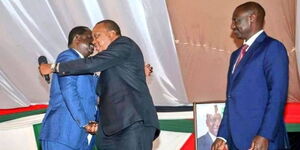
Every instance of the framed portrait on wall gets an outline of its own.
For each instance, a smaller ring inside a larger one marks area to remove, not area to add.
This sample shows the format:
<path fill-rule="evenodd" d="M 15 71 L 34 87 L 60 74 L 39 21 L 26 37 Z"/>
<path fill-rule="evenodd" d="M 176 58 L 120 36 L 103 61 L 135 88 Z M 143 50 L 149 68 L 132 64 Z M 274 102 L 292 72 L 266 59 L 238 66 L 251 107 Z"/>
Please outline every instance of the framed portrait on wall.
<path fill-rule="evenodd" d="M 213 142 L 216 138 L 220 123 L 223 116 L 224 106 L 225 108 L 225 103 L 195 103 L 194 105 L 194 109 L 195 129 L 195 137 L 196 149 L 199 150 L 210 150 Z"/>

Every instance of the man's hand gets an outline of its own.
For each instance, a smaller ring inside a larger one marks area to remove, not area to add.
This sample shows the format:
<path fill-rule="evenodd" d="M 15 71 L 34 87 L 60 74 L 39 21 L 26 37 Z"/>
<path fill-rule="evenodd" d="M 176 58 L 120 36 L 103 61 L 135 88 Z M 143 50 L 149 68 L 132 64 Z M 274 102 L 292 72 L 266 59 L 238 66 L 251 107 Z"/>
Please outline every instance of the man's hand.
<path fill-rule="evenodd" d="M 268 149 L 268 145 L 269 143 L 268 139 L 265 138 L 261 136 L 255 136 L 251 144 L 251 148 L 250 146 L 249 150 L 266 150 Z"/>
<path fill-rule="evenodd" d="M 150 64 L 146 64 L 144 68 L 145 73 L 146 77 L 151 75 L 152 71 L 153 73 L 153 68 Z"/>
<path fill-rule="evenodd" d="M 51 73 L 52 73 L 51 64 L 40 64 L 39 69 L 40 74 L 43 75 L 47 75 Z"/>
<path fill-rule="evenodd" d="M 211 147 L 211 150 L 228 150 L 228 147 L 225 141 L 219 138 L 216 138 L 216 139 L 213 143 Z"/>
<path fill-rule="evenodd" d="M 96 133 L 98 129 L 98 123 L 94 121 L 90 121 L 89 124 L 84 127 L 86 131 L 87 132 L 93 135 L 96 134 Z"/>

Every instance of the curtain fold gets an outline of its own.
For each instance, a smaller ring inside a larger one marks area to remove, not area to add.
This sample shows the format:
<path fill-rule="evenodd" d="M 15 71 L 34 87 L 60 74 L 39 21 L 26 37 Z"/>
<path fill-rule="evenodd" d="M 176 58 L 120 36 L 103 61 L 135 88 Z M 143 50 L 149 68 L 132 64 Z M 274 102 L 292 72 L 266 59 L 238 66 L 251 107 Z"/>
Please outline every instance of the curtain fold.
<path fill-rule="evenodd" d="M 0 18 L 2 22 L 0 25 L 0 30 L 2 43 L 0 47 L 2 53 L 0 56 L 0 109 L 30 106 L 30 104 L 43 103 L 47 103 L 49 99 L 49 86 L 40 75 L 37 69 L 38 66 L 37 59 L 41 54 L 48 58 L 48 62 L 54 62 L 58 54 L 67 48 L 67 37 L 69 32 L 73 27 L 81 25 L 92 28 L 97 22 L 106 19 L 111 19 L 117 22 L 120 26 L 123 34 L 135 40 L 142 49 L 146 63 L 150 63 L 154 68 L 153 76 L 148 79 L 148 82 L 155 105 L 166 106 L 171 106 L 186 105 L 188 102 L 183 83 L 177 55 L 173 38 L 171 26 L 165 1 L 157 0 L 150 1 L 146 0 L 126 0 L 122 1 L 102 0 L 80 0 L 76 1 L 62 0 L 33 0 L 29 1 L 15 0 L 0 0 Z"/>
<path fill-rule="evenodd" d="M 235 8 L 239 5 L 246 2 L 245 0 L 238 0 L 234 1 L 226 0 L 225 1 L 213 0 L 208 1 L 204 0 L 190 0 L 189 2 L 178 0 L 168 0 L 167 4 L 173 29 L 175 40 L 184 82 L 189 100 L 193 102 L 207 102 L 224 101 L 226 90 L 227 72 L 229 64 L 229 59 L 232 52 L 242 45 L 242 41 L 234 38 L 230 29 L 232 14 Z M 266 21 L 264 29 L 268 35 L 277 39 L 283 43 L 287 49 L 290 63 L 289 68 L 289 85 L 288 102 L 300 102 L 300 81 L 297 67 L 299 60 L 299 55 L 297 62 L 295 47 L 295 9 L 296 0 L 254 0 L 261 4 L 264 8 L 266 12 Z"/>
<path fill-rule="evenodd" d="M 121 1 L 101 0 L 78 1 L 58 0 L 34 0 L 30 1 L 14 0 L 0 0 L 0 18 L 2 22 L 0 26 L 1 42 L 0 48 L 2 53 L 0 57 L 0 108 L 24 107 L 35 103 L 47 103 L 49 99 L 49 86 L 39 74 L 37 60 L 40 55 L 45 55 L 49 62 L 53 62 L 59 53 L 67 48 L 67 37 L 70 30 L 74 27 L 80 25 L 87 26 L 91 28 L 99 21 L 105 19 L 115 20 L 121 27 L 123 35 L 128 36 L 137 42 L 143 52 L 146 63 L 150 63 L 154 68 L 153 76 L 147 79 L 155 105 L 160 106 L 174 106 L 187 105 L 192 102 L 225 101 L 226 77 L 230 53 L 240 46 L 241 41 L 232 38 L 230 27 L 232 13 L 235 7 L 246 1 L 242 0 L 233 1 L 227 0 L 221 2 L 217 0 L 206 1 L 202 0 L 193 0 L 189 1 L 171 0 L 162 1 L 158 0 L 125 0 Z M 265 0 L 256 0 L 263 5 L 267 12 L 265 30 L 271 36 L 283 42 L 289 52 L 290 66 L 290 84 L 288 98 L 290 102 L 300 102 L 299 60 L 300 62 L 299 47 L 299 30 L 295 24 L 299 24 L 299 10 L 300 4 L 293 0 L 275 0 L 271 1 Z"/>

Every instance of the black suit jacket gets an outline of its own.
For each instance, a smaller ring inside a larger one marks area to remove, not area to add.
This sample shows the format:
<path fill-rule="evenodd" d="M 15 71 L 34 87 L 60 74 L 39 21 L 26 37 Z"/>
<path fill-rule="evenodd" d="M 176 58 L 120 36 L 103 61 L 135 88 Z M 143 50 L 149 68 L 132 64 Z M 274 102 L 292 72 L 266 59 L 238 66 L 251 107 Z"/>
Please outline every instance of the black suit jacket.
<path fill-rule="evenodd" d="M 80 74 L 91 73 L 101 71 L 100 79 L 97 85 L 97 94 L 101 93 L 100 100 L 100 122 L 106 135 L 111 135 L 120 131 L 137 121 L 143 121 L 146 126 L 152 126 L 159 129 L 159 125 L 157 115 L 146 81 L 144 70 L 144 59 L 141 50 L 135 42 L 129 38 L 124 36 L 120 36 L 108 46 L 107 50 L 103 51 L 96 55 L 85 59 L 81 59 L 60 64 L 59 69 L 59 74 L 63 75 Z M 159 130 L 158 131 L 156 135 L 158 136 Z"/>

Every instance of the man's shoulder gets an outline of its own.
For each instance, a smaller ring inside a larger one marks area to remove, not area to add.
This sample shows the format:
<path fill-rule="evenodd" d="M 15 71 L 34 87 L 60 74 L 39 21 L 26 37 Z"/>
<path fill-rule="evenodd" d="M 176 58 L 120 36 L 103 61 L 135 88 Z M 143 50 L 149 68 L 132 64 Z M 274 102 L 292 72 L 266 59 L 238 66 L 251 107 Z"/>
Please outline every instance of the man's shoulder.
<path fill-rule="evenodd" d="M 198 138 L 199 139 L 207 139 L 209 137 L 210 139 L 210 136 L 208 132 L 207 133 Z"/>
<path fill-rule="evenodd" d="M 117 38 L 114 43 L 129 43 L 127 44 L 131 43 L 135 43 L 132 39 L 126 36 L 121 36 Z"/>
<path fill-rule="evenodd" d="M 207 133 L 197 139 L 197 141 L 198 145 L 202 145 L 202 146 L 211 142 L 212 142 L 212 140 L 209 134 Z"/>
<path fill-rule="evenodd" d="M 277 39 L 276 39 L 272 37 L 268 36 L 267 35 L 266 40 L 270 41 L 270 43 L 275 44 L 275 43 L 278 44 L 283 45 L 283 43 Z"/>
<path fill-rule="evenodd" d="M 117 39 L 121 40 L 125 40 L 132 41 L 132 39 L 126 36 L 121 36 Z"/>
<path fill-rule="evenodd" d="M 133 49 L 140 50 L 140 49 L 136 42 L 131 39 L 131 38 L 125 36 L 121 36 L 117 38 L 109 47 L 109 48 L 113 49 L 117 47 L 117 49 L 122 48 L 122 50 L 126 51 L 130 49 L 131 50 Z"/>
<path fill-rule="evenodd" d="M 68 55 L 73 56 L 71 55 L 77 56 L 74 54 L 76 54 L 74 50 L 72 48 L 68 48 L 70 49 L 67 49 L 63 51 L 60 53 L 59 53 L 58 57 L 65 56 L 63 55 Z"/>
<path fill-rule="evenodd" d="M 255 41 L 261 42 L 262 45 L 266 45 L 265 44 L 269 45 L 276 44 L 283 45 L 283 43 L 277 39 L 274 38 L 270 36 L 265 32 L 262 32 L 261 35 L 259 35 Z"/>
<path fill-rule="evenodd" d="M 57 58 L 57 62 L 60 62 L 73 60 L 79 58 L 78 54 L 76 54 L 76 53 L 73 49 L 69 48 L 69 49 L 62 51 L 64 52 L 59 53 L 59 54 Z"/>

